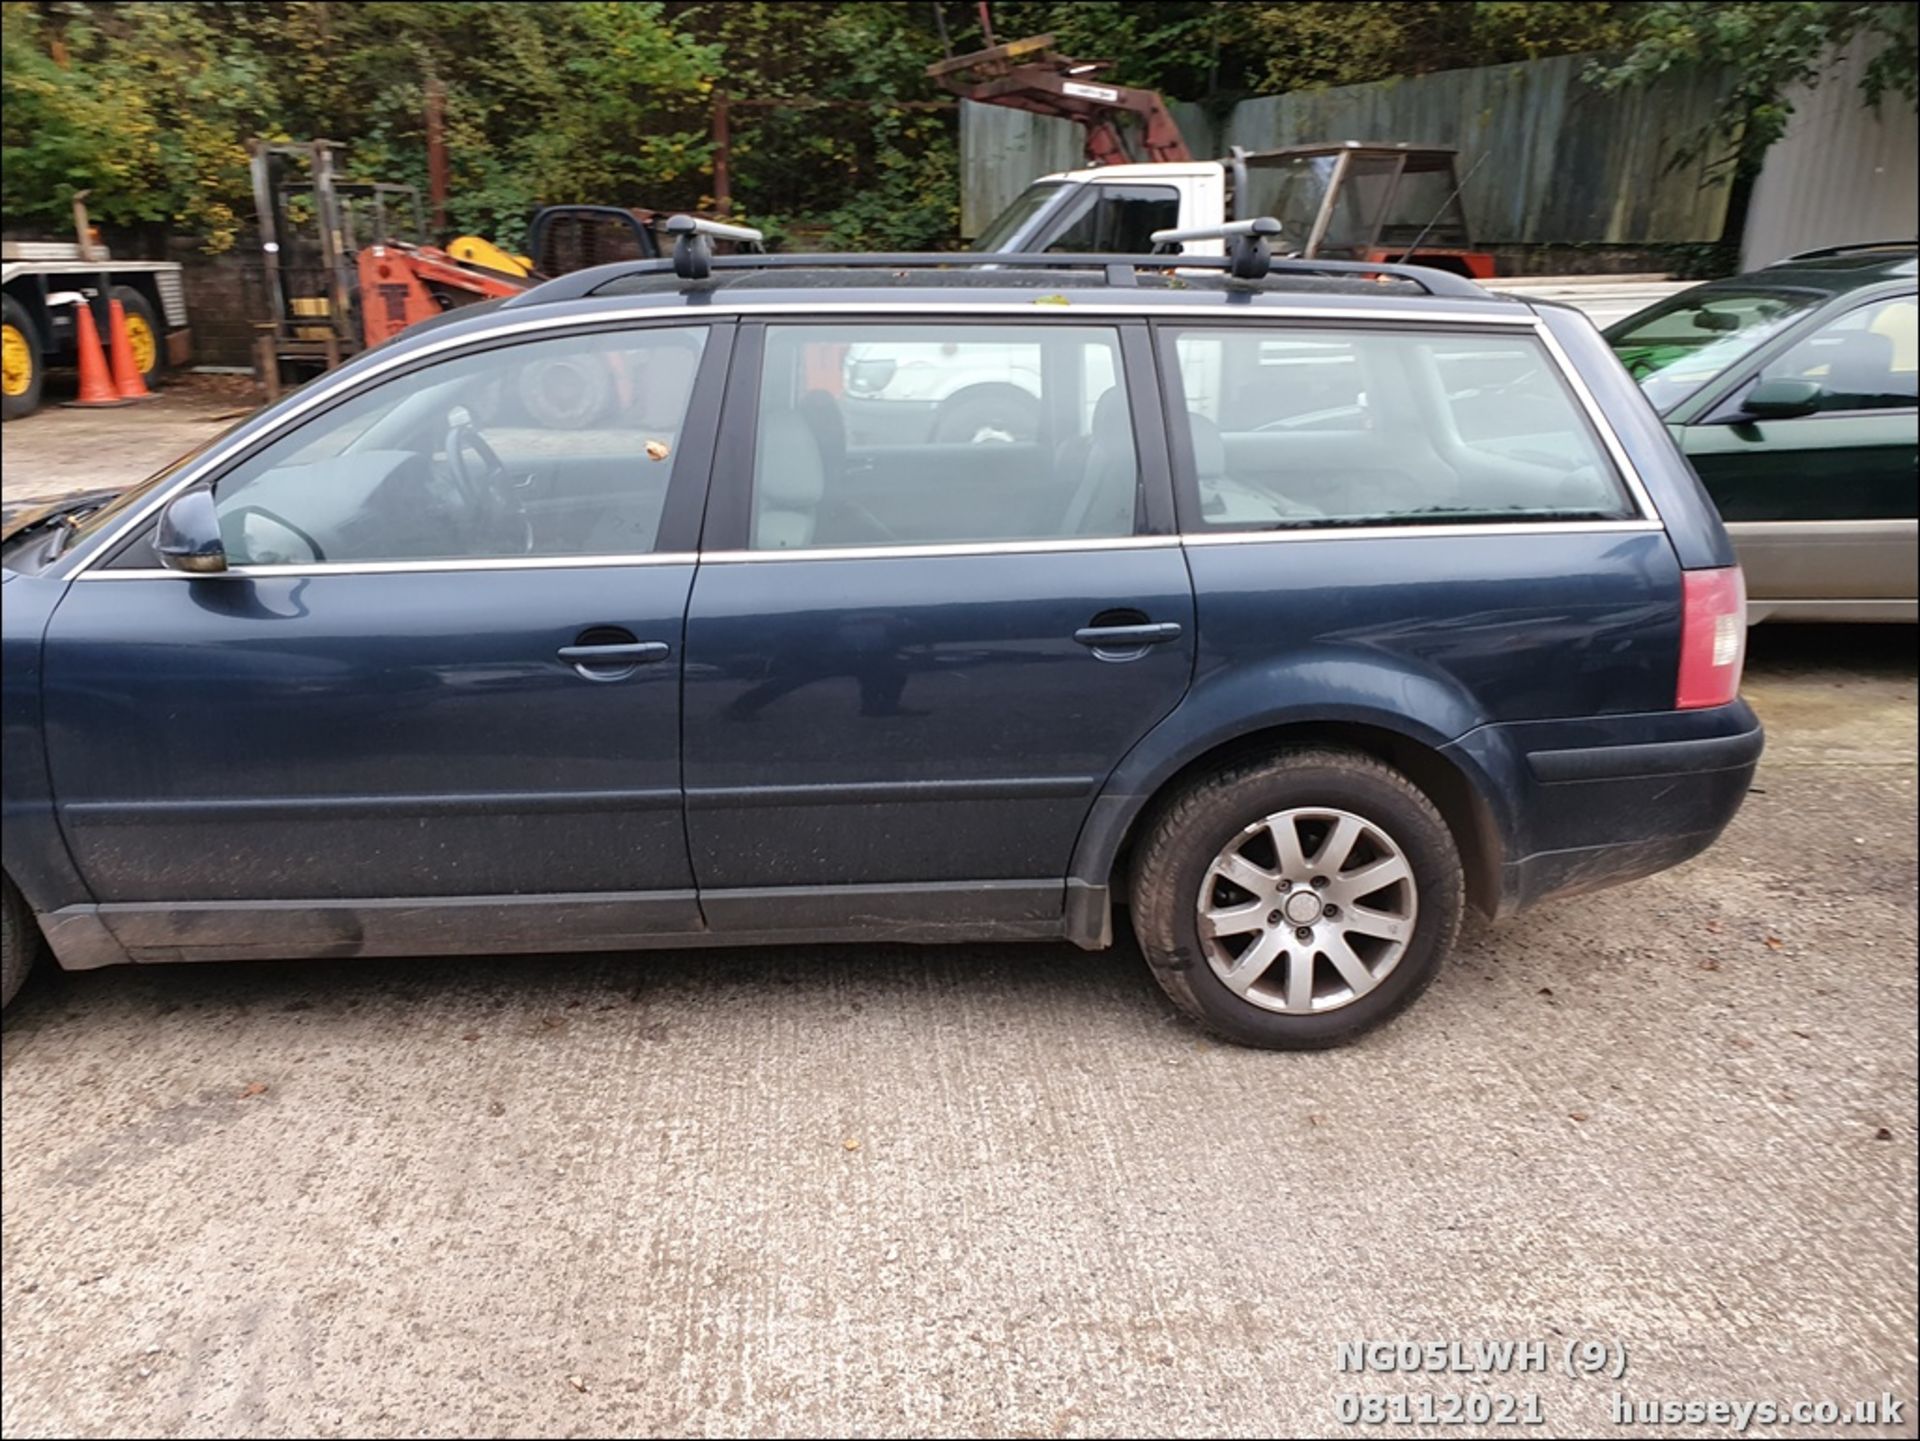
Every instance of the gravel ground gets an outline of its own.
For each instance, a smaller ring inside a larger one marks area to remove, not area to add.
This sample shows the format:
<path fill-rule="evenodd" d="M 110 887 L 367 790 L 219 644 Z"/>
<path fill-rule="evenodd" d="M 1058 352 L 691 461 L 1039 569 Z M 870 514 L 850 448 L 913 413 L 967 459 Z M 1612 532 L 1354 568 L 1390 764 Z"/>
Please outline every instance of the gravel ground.
<path fill-rule="evenodd" d="M 32 415 L 7 423 L 0 433 L 0 453 L 4 456 L 0 493 L 8 507 L 50 499 L 70 492 L 129 486 L 253 412 L 261 402 L 259 390 L 248 377 L 174 374 L 153 400 L 134 407 L 97 410 L 67 409 L 58 402 L 70 396 L 71 387 L 58 372 L 49 378 L 44 406 Z"/>
<path fill-rule="evenodd" d="M 1911 630 L 1761 629 L 1749 688 L 1773 735 L 1755 793 L 1721 845 L 1675 873 L 1471 932 L 1455 962 L 1413 1012 L 1348 1051 L 1302 1057 L 1216 1045 L 1168 1012 L 1131 949 L 1091 956 L 1064 947 L 801 949 L 663 955 L 181 967 L 38 976 L 6 1019 L 4 1048 L 4 1430 L 7 1435 L 1339 1433 L 1337 1396 L 1465 1392 L 1538 1397 L 1546 1435 L 1651 1434 L 1612 1423 L 1608 1400 L 1853 1400 L 1893 1392 L 1909 1409 L 1895 1427 L 1774 1427 L 1772 1434 L 1914 1435 L 1916 1388 L 1915 638 Z M 1554 1371 L 1486 1377 L 1337 1374 L 1335 1344 L 1357 1338 L 1545 1340 Z M 1626 1346 L 1623 1382 L 1559 1375 L 1560 1347 L 1578 1337 Z M 1400 1436 L 1488 1434 L 1489 1427 L 1357 1428 Z"/>
<path fill-rule="evenodd" d="M 1216 1045 L 1167 1012 L 1130 945 L 1097 957 L 1063 947 L 827 948 L 662 955 L 158 968 L 37 977 L 5 1020 L 1 1426 L 10 1435 L 1196 1433 L 1488 1435 L 1488 1426 L 1341 1427 L 1339 1395 L 1536 1396 L 1547 1436 L 1616 1432 L 1608 1400 L 1905 1400 L 1900 1425 L 1773 1428 L 1774 1434 L 1916 1434 L 1915 638 L 1911 629 L 1760 629 L 1747 687 L 1771 734 L 1756 792 L 1720 846 L 1677 872 L 1469 933 L 1453 966 L 1406 1018 L 1346 1052 L 1272 1056 Z M 250 408 L 243 386 L 196 380 L 135 413 L 51 410 L 5 427 L 5 501 L 132 481 Z M 1555 1372 L 1488 1376 L 1340 1375 L 1334 1347 L 1358 1338 L 1547 1341 Z M 1560 1347 L 1582 1337 L 1626 1346 L 1624 1382 L 1558 1375 Z"/>

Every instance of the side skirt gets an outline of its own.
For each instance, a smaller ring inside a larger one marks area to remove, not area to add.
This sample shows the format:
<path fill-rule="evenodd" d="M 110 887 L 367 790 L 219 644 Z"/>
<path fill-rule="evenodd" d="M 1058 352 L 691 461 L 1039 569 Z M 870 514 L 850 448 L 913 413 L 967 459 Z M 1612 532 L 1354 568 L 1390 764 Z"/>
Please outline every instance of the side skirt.
<path fill-rule="evenodd" d="M 89 969 L 129 962 L 292 959 L 460 954 L 504 954 L 879 941 L 919 943 L 1042 940 L 1067 936 L 1086 949 L 1109 942 L 1103 894 L 1068 896 L 1061 880 L 752 889 L 696 893 L 692 891 L 285 901 L 81 904 L 42 914 L 38 918 L 56 959 L 64 969 Z"/>

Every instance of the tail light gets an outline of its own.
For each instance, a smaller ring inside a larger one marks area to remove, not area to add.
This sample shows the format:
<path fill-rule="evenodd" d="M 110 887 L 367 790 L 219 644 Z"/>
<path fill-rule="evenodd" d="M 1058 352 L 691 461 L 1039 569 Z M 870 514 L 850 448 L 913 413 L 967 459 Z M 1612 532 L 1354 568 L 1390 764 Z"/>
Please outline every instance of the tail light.
<path fill-rule="evenodd" d="M 1712 707 L 1729 703 L 1736 698 L 1743 668 L 1746 636 L 1746 598 L 1743 572 L 1737 566 L 1683 572 L 1683 620 L 1675 706 L 1680 709 Z"/>

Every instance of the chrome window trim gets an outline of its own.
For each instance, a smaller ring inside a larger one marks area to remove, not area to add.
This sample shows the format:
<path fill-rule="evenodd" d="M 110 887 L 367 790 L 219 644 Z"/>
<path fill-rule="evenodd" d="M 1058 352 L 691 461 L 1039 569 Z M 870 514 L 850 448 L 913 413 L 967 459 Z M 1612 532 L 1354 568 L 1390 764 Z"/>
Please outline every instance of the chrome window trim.
<path fill-rule="evenodd" d="M 1183 545 L 1196 547 L 1277 542 L 1408 539 L 1432 538 L 1445 539 L 1607 533 L 1655 533 L 1665 529 L 1657 519 L 1634 518 L 1611 520 L 1583 520 L 1350 526 L 1299 526 L 1260 530 L 1232 530 L 1180 536 Z"/>
<path fill-rule="evenodd" d="M 1177 548 L 1182 539 L 1175 535 L 1138 535 L 1121 537 L 1071 538 L 915 544 L 776 549 L 737 549 L 702 552 L 701 564 L 739 564 L 764 561 L 787 562 L 812 560 L 893 559 L 947 557 L 968 557 Z"/>
<path fill-rule="evenodd" d="M 197 574 L 162 568 L 136 568 L 92 572 L 80 578 L 96 581 L 167 579 L 181 581 L 218 581 L 224 577 L 263 579 L 340 575 L 447 573 L 452 572 L 579 569 L 592 567 L 902 559 L 957 558 L 1202 547 L 1249 544 L 1406 539 L 1451 539 L 1605 533 L 1658 533 L 1664 528 L 1657 519 L 1622 519 L 1359 526 L 1304 525 L 1274 529 L 1174 535 L 763 550 L 731 550 L 596 557 L 500 558 L 436 561 L 338 562 L 282 566 L 234 567 L 224 572 Z"/>
<path fill-rule="evenodd" d="M 1486 326 L 1529 329 L 1540 338 L 1586 410 L 1645 518 L 1659 518 L 1650 496 L 1593 395 L 1539 316 L 1518 303 L 1511 310 L 1394 312 L 1374 307 L 1265 304 L 1243 310 L 1216 305 L 1144 305 L 1122 298 L 1043 305 L 1039 300 L 1017 303 L 886 301 L 756 303 L 749 297 L 707 300 L 697 307 L 644 305 L 586 313 L 530 317 L 412 347 L 329 384 L 325 377 L 284 412 L 272 428 L 200 458 L 91 547 L 65 578 L 72 581 L 105 574 L 98 564 L 175 497 L 243 453 L 252 453 L 276 442 L 312 412 L 373 384 L 395 371 L 444 354 L 490 345 L 502 339 L 568 329 L 590 330 L 652 320 L 666 326 L 698 324 L 713 316 L 878 314 L 1017 316 L 1069 324 L 1077 316 L 1147 320 L 1157 317 L 1205 318 L 1228 324 L 1250 323 L 1253 318 L 1320 321 L 1365 321 L 1400 326 Z M 984 553 L 973 549 L 901 547 L 908 554 Z M 489 560 L 446 562 L 447 568 L 498 568 Z M 329 563 L 312 573 L 336 573 L 359 563 Z M 296 567 L 257 568 L 259 573 L 292 574 Z M 1063 542 L 1036 542 L 1038 549 L 1063 549 Z M 417 571 L 421 564 L 408 562 L 386 563 Z M 592 556 L 555 561 L 576 566 Z M 152 569 L 119 573 L 152 577 Z M 1413 532 L 1432 532 L 1433 527 L 1406 527 Z M 857 548 L 850 553 L 873 555 L 873 549 Z M 634 563 L 612 556 L 605 564 Z M 253 574 L 238 566 L 227 574 Z M 1152 541 L 1154 536 L 1122 539 Z M 760 558 L 773 552 L 748 552 Z"/>
<path fill-rule="evenodd" d="M 263 579 L 344 574 L 406 574 L 487 571 L 544 570 L 694 564 L 700 559 L 695 552 L 649 553 L 640 554 L 531 557 L 474 558 L 445 560 L 350 561 L 280 565 L 234 566 L 219 572 L 187 573 L 160 567 L 92 570 L 75 578 L 94 581 L 164 578 L 217 581 L 225 577 Z"/>
<path fill-rule="evenodd" d="M 731 303 L 717 299 L 703 309 L 742 317 L 799 315 L 811 318 L 870 313 L 951 316 L 1035 317 L 1068 323 L 1074 314 L 1147 321 L 1162 317 L 1209 318 L 1228 323 L 1245 323 L 1255 316 L 1369 322 L 1398 326 L 1428 323 L 1456 326 L 1534 327 L 1542 324 L 1532 310 L 1516 304 L 1510 309 L 1481 311 L 1445 310 L 1394 311 L 1354 306 L 1261 305 L 1244 309 L 1221 305 L 1144 304 L 1106 298 L 1095 300 L 1068 299 L 1063 305 L 1058 292 L 1045 292 L 1028 302 L 878 302 L 874 301 Z"/>

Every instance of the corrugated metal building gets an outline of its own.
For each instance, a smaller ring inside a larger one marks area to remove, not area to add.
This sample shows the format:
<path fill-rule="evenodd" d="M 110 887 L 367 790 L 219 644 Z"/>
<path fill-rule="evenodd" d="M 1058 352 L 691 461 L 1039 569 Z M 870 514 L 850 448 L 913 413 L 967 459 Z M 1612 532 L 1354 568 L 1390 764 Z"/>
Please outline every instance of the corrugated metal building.
<path fill-rule="evenodd" d="M 1725 226 L 1729 187 L 1711 152 L 1680 166 L 1673 156 L 1696 143 L 1713 114 L 1721 85 L 1712 75 L 1669 79 L 1644 88 L 1601 93 L 1581 78 L 1593 57 L 1571 56 L 1247 100 L 1216 126 L 1194 105 L 1172 107 L 1197 155 L 1220 155 L 1233 144 L 1252 149 L 1341 138 L 1455 145 L 1463 172 L 1486 156 L 1461 197 L 1477 238 L 1489 245 L 1601 244 L 1633 246 L 1717 241 Z M 1856 50 L 1815 90 L 1800 97 L 1789 133 L 1770 153 L 1756 187 L 1746 232 L 1745 260 L 1752 266 L 1801 249 L 1853 240 L 1913 237 L 1916 231 L 1916 131 L 1914 109 L 1901 97 L 1889 96 L 1876 113 L 1862 104 L 1858 83 L 1863 56 Z M 976 236 L 1034 177 L 1081 164 L 1081 131 L 1069 122 L 962 102 L 962 234 Z"/>
<path fill-rule="evenodd" d="M 1753 269 L 1802 250 L 1865 240 L 1912 239 L 1920 232 L 1920 124 L 1913 106 L 1897 93 L 1884 96 L 1877 110 L 1865 106 L 1858 85 L 1870 52 L 1858 41 L 1816 89 L 1793 94 L 1794 112 L 1785 136 L 1768 151 L 1751 200 L 1742 246 L 1742 268 Z"/>

